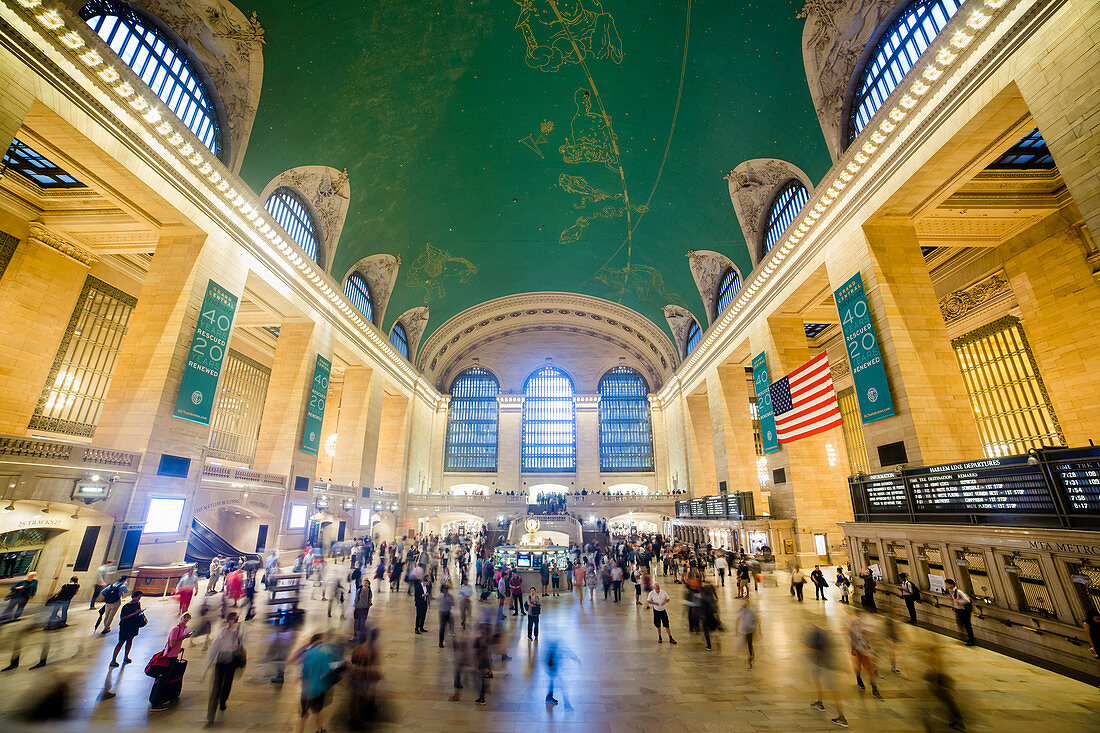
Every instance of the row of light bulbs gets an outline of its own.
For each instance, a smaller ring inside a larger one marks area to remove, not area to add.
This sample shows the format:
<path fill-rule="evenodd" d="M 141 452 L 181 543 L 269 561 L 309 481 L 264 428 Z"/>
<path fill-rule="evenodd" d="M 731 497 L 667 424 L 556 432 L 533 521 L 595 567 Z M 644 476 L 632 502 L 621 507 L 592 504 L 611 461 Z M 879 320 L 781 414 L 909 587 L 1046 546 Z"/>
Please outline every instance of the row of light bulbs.
<path fill-rule="evenodd" d="M 963 27 L 956 31 L 941 47 L 916 80 L 901 97 L 861 147 L 855 149 L 852 159 L 835 173 L 834 179 L 816 193 L 817 200 L 803 207 L 798 226 L 788 231 L 772 251 L 770 259 L 749 283 L 744 287 L 716 325 L 685 361 L 684 370 L 700 360 L 706 348 L 718 340 L 792 251 L 813 232 L 817 223 L 831 210 L 843 191 L 849 186 L 861 169 L 869 163 L 874 155 L 932 86 L 959 57 L 960 53 L 972 43 L 977 33 L 988 25 L 996 13 L 1006 5 L 1009 0 L 982 0 L 979 7 L 971 12 Z M 665 389 L 673 387 L 674 380 Z"/>

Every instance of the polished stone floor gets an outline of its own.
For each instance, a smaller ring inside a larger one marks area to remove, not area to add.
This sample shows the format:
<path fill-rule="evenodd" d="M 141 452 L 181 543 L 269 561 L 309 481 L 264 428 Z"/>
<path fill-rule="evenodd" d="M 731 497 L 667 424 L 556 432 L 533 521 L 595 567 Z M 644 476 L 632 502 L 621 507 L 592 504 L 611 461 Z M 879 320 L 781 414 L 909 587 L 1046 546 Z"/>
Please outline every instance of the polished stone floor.
<path fill-rule="evenodd" d="M 617 605 L 599 599 L 579 605 L 572 594 L 544 599 L 541 643 L 527 643 L 522 620 L 507 616 L 510 662 L 496 664 L 487 706 L 476 706 L 468 689 L 460 702 L 452 702 L 453 652 L 437 648 L 435 609 L 428 614 L 429 635 L 412 635 L 412 600 L 404 593 L 378 592 L 372 619 L 381 629 L 385 714 L 373 730 L 460 731 L 833 731 L 834 702 L 826 697 L 827 714 L 815 710 L 804 644 L 807 627 L 816 622 L 833 632 L 837 652 L 846 651 L 845 625 L 853 610 L 834 601 L 794 603 L 783 587 L 764 587 L 753 597 L 762 615 L 755 667 L 747 669 L 745 653 L 731 631 L 715 635 L 714 651 L 706 651 L 701 637 L 687 633 L 678 586 L 670 585 L 672 623 L 679 645 L 657 644 L 649 612 L 635 606 L 630 595 Z M 925 646 L 941 645 L 970 731 L 1100 731 L 1100 691 L 1091 686 L 982 648 L 969 648 L 929 631 L 903 626 L 905 636 L 897 659 L 901 675 L 890 673 L 888 657 L 881 654 L 883 702 L 858 689 L 846 663 L 834 677 L 852 730 L 902 732 L 924 730 L 929 711 L 936 730 L 946 729 L 921 679 Z M 38 660 L 43 631 L 27 636 L 20 668 L 0 674 L 2 729 L 24 728 L 17 715 L 61 675 L 73 680 L 73 712 L 70 721 L 56 725 L 64 730 L 195 729 L 204 723 L 207 692 L 199 677 L 204 657 L 194 648 L 179 705 L 163 713 L 147 710 L 151 680 L 143 674 L 145 661 L 162 646 L 172 620 L 175 600 L 147 599 L 149 625 L 142 630 L 131 656 L 136 662 L 110 671 L 108 664 L 115 637 L 92 636 L 95 612 L 73 606 L 68 629 L 51 633 L 49 664 L 42 670 L 27 669 Z M 259 617 L 247 624 L 250 665 L 236 682 L 220 728 L 227 730 L 294 730 L 300 688 L 294 672 L 280 688 L 267 681 L 271 671 L 260 664 L 271 630 Z M 546 677 L 538 647 L 554 640 L 567 646 L 578 658 L 564 669 L 570 708 L 545 706 Z M 339 618 L 330 621 L 320 600 L 305 602 L 309 617 L 301 633 L 340 626 Z M 720 589 L 722 617 L 731 630 L 738 602 L 729 586 Z M 9 626 L 0 635 L 0 661 L 7 661 L 13 634 Z M 347 694 L 342 685 L 337 688 L 334 709 Z M 104 689 L 116 695 L 103 700 Z"/>

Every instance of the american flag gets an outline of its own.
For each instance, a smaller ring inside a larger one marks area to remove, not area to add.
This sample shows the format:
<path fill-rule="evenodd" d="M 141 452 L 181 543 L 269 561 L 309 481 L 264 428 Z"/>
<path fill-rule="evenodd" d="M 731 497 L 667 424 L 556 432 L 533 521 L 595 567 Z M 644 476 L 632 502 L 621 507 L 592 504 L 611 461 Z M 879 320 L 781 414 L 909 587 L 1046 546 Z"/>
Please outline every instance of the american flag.
<path fill-rule="evenodd" d="M 824 351 L 778 382 L 770 384 L 769 389 L 779 442 L 787 443 L 823 432 L 842 424 L 841 415 L 832 382 L 827 355 Z"/>

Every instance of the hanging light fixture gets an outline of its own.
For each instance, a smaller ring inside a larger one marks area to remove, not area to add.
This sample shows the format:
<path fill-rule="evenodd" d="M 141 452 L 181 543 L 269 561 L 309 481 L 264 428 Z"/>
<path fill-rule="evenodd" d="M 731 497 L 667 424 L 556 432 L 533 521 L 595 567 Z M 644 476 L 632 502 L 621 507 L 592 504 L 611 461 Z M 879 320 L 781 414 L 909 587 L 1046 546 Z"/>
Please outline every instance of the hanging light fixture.
<path fill-rule="evenodd" d="M 50 512 L 50 504 L 51 503 L 47 502 L 44 508 L 39 511 L 44 514 L 49 514 Z"/>
<path fill-rule="evenodd" d="M 14 511 L 16 507 L 15 506 L 14 500 L 11 500 L 8 506 L 4 507 L 6 511 Z"/>

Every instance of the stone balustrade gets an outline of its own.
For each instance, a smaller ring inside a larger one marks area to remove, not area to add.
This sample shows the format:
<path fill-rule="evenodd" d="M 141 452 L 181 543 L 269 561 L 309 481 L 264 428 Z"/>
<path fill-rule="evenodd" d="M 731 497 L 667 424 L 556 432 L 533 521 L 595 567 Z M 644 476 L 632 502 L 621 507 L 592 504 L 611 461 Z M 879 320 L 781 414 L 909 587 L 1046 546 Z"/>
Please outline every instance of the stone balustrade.
<path fill-rule="evenodd" d="M 267 473 L 246 468 L 229 466 L 218 464 L 205 464 L 202 469 L 202 475 L 209 478 L 220 479 L 235 483 L 246 483 L 257 484 L 270 488 L 285 489 L 287 484 L 287 477 L 281 474 Z"/>
<path fill-rule="evenodd" d="M 7 458 L 17 458 L 24 462 L 92 469 L 103 468 L 126 471 L 136 471 L 140 463 L 142 453 L 87 446 L 81 444 L 43 438 L 30 438 L 21 436 L 1 435 L 0 440 L 0 460 Z"/>

